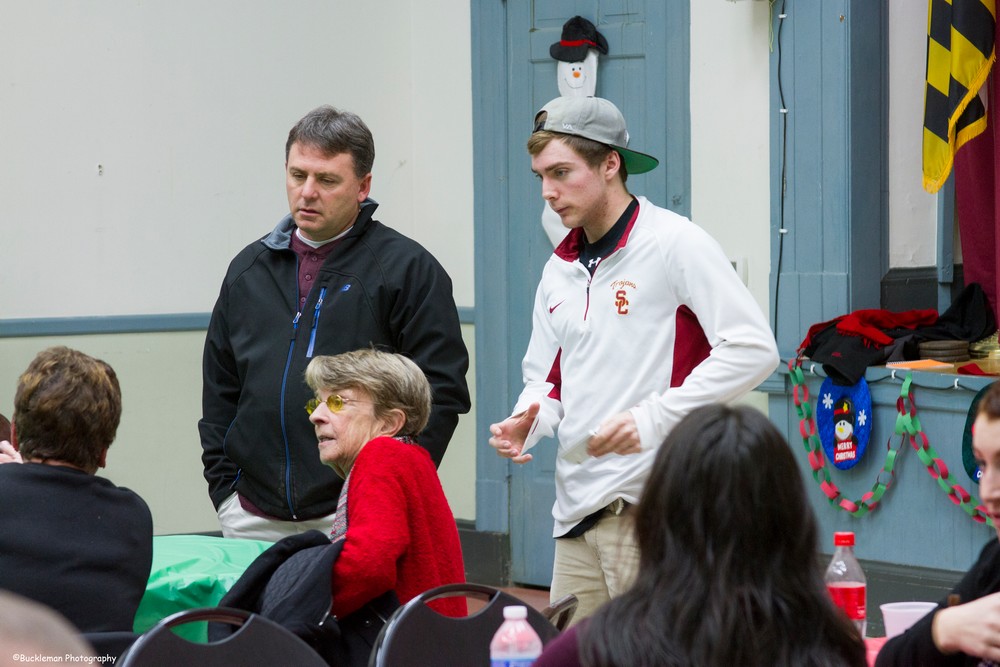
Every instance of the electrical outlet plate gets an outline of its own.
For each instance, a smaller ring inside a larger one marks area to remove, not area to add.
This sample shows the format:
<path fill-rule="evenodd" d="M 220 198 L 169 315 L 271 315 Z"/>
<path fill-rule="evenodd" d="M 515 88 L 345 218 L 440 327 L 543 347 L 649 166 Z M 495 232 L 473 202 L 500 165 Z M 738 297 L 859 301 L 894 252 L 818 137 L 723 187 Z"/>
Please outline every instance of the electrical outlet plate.
<path fill-rule="evenodd" d="M 746 286 L 748 286 L 748 270 L 747 265 L 748 261 L 746 256 L 740 256 L 735 258 L 730 258 L 730 262 L 742 282 Z"/>

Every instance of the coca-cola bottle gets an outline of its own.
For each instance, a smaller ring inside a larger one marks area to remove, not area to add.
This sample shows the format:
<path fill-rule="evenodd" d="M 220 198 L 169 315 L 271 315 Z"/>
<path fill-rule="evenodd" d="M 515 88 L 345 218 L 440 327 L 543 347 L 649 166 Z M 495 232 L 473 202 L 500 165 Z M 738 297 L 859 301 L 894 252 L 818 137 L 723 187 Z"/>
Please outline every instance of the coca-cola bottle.
<path fill-rule="evenodd" d="M 834 532 L 835 550 L 825 574 L 826 586 L 835 605 L 844 611 L 848 618 L 854 622 L 863 638 L 865 636 L 866 624 L 866 577 L 854 554 L 855 536 L 853 532 Z"/>

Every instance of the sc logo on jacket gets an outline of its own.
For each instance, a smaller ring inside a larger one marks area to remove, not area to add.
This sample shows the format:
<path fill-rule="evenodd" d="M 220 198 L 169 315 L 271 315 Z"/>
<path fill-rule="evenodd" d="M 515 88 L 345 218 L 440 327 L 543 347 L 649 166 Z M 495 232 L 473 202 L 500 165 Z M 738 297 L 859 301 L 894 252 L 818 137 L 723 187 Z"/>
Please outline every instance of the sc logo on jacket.
<path fill-rule="evenodd" d="M 619 315 L 626 315 L 629 313 L 630 297 L 629 290 L 636 290 L 636 285 L 632 282 L 628 280 L 617 280 L 611 283 L 611 288 L 614 293 L 614 304 L 616 311 Z"/>

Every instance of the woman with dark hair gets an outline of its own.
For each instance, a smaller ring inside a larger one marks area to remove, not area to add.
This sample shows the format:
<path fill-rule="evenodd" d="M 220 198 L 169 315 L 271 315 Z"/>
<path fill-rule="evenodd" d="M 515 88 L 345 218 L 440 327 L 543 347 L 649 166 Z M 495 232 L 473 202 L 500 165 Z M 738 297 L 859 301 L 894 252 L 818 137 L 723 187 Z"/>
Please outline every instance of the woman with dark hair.
<path fill-rule="evenodd" d="M 593 617 L 567 631 L 547 646 L 535 667 L 582 665 L 587 667 L 788 666 L 866 666 L 866 650 L 856 628 L 834 607 L 826 591 L 817 559 L 817 529 L 796 463 L 782 434 L 757 410 L 744 406 L 710 405 L 694 410 L 676 426 L 659 450 L 634 518 L 640 556 L 638 576 L 631 590 L 603 605 Z"/>

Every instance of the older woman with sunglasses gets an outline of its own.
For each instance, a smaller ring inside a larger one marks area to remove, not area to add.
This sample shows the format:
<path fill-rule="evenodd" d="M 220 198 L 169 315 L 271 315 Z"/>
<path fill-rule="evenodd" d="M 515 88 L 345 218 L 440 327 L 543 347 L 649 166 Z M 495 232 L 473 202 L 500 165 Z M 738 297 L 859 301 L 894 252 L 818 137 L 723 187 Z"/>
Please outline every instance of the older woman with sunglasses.
<path fill-rule="evenodd" d="M 317 434 L 319 459 L 345 478 L 331 534 L 333 540 L 344 539 L 344 545 L 333 570 L 333 613 L 341 619 L 387 591 L 394 590 L 401 603 L 434 586 L 464 581 L 464 565 L 455 521 L 428 452 L 413 442 L 428 420 L 432 390 L 418 365 L 398 354 L 366 349 L 337 355 L 315 357 L 306 369 L 306 381 L 316 396 L 305 406 Z M 464 598 L 446 598 L 434 604 L 439 612 L 462 616 L 466 610 Z"/>

